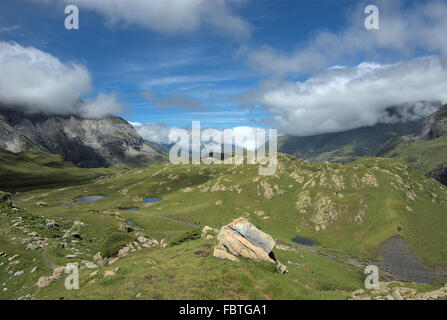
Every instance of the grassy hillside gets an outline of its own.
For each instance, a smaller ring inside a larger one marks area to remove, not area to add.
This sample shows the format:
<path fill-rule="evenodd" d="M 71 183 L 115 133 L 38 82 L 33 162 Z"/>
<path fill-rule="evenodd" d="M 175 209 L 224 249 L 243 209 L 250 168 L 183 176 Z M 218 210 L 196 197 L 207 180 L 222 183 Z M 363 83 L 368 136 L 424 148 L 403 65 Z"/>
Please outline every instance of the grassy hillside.
<path fill-rule="evenodd" d="M 144 169 L 124 171 L 116 171 L 113 175 L 103 176 L 87 184 L 66 187 L 31 190 L 15 196 L 17 206 L 43 217 L 72 225 L 82 225 L 78 231 L 82 238 L 73 243 L 68 238 L 66 248 L 61 247 L 62 239 L 57 237 L 48 239 L 48 256 L 55 264 L 63 265 L 70 261 L 92 261 L 105 239 L 126 224 L 138 232 L 149 238 L 172 240 L 181 235 L 196 229 L 198 224 L 219 228 L 240 216 L 248 217 L 253 224 L 276 239 L 290 244 L 295 236 L 310 238 L 321 243 L 317 251 L 302 250 L 290 251 L 275 250 L 275 255 L 284 263 L 291 261 L 299 265 L 290 265 L 287 278 L 276 273 L 271 267 L 246 261 L 240 264 L 222 261 L 211 256 L 215 240 L 193 240 L 174 247 L 139 250 L 109 267 L 101 268 L 96 276 L 89 276 L 94 270 L 85 269 L 82 273 L 81 290 L 76 292 L 67 292 L 60 281 L 38 292 L 38 298 L 131 298 L 140 293 L 142 298 L 158 299 L 177 298 L 342 298 L 346 298 L 349 291 L 362 286 L 362 270 L 331 259 L 329 253 L 344 258 L 377 259 L 379 246 L 393 235 L 401 235 L 428 265 L 445 268 L 447 264 L 447 233 L 447 187 L 419 173 L 417 169 L 398 159 L 363 158 L 351 164 L 303 162 L 289 155 L 279 154 L 278 172 L 273 176 L 258 176 L 258 166 L 246 165 L 184 165 L 158 164 Z M 103 195 L 108 199 L 89 204 L 74 201 L 78 196 Z M 114 278 L 103 277 L 105 271 L 120 267 Z M 11 238 L 4 233 L 12 228 L 13 223 L 10 217 L 0 236 Z M 141 203 L 148 197 L 163 198 L 161 202 Z M 12 241 L 10 255 L 20 242 Z M 3 297 L 17 297 L 10 292 L 3 293 Z M 39 259 L 39 250 L 31 252 L 37 256 L 27 258 Z M 66 259 L 65 255 L 75 253 L 76 258 Z M 47 207 L 39 206 L 40 201 L 47 203 Z M 327 254 L 322 256 L 318 253 L 319 249 Z M 16 240 L 26 237 L 15 235 Z M 19 264 L 13 271 L 23 268 Z M 129 208 L 140 209 L 124 211 Z"/>
<path fill-rule="evenodd" d="M 394 149 L 385 154 L 386 156 L 403 159 L 418 168 L 422 172 L 428 176 L 436 179 L 445 185 L 447 185 L 447 172 L 446 168 L 447 164 L 447 136 L 443 136 L 432 140 L 427 141 L 423 140 L 417 141 L 409 145 L 404 145 L 406 144 L 399 145 Z"/>
<path fill-rule="evenodd" d="M 416 121 L 415 122 L 388 124 L 378 124 L 374 126 L 359 128 L 342 132 L 322 134 L 317 135 L 300 137 L 290 136 L 283 136 L 278 139 L 278 151 L 290 154 L 300 159 L 304 159 L 314 161 L 326 161 L 351 162 L 363 156 L 375 156 L 380 149 L 391 140 L 397 137 L 416 133 L 419 129 L 421 123 Z"/>
<path fill-rule="evenodd" d="M 447 242 L 446 190 L 444 186 L 422 175 L 413 167 L 398 159 L 365 158 L 348 165 L 332 163 L 315 163 L 303 162 L 286 155 L 281 155 L 280 168 L 275 176 L 265 177 L 258 176 L 258 167 L 248 165 L 239 166 L 213 165 L 192 166 L 164 164 L 118 174 L 111 178 L 101 178 L 90 184 L 71 187 L 60 190 L 38 190 L 25 193 L 16 198 L 20 205 L 37 212 L 50 216 L 58 215 L 91 217 L 91 211 L 117 213 L 124 218 L 132 220 L 154 236 L 175 235 L 184 230 L 186 225 L 175 223 L 174 219 L 216 227 L 220 227 L 239 216 L 247 216 L 257 225 L 278 239 L 289 241 L 297 234 L 317 240 L 324 246 L 339 250 L 350 254 L 374 257 L 376 246 L 398 232 L 396 227 L 401 226 L 400 233 L 430 262 L 447 263 L 447 252 L 441 249 Z M 54 210 L 37 206 L 37 201 L 45 201 L 50 207 L 62 205 L 80 196 L 97 194 L 107 196 L 108 200 L 90 204 L 79 203 L 76 211 L 69 207 Z M 146 204 L 140 203 L 147 197 L 163 198 L 161 202 Z M 120 209 L 134 207 L 141 210 L 120 211 Z"/>
<path fill-rule="evenodd" d="M 45 299 L 58 299 L 62 296 L 66 299 L 136 299 L 137 295 L 142 299 L 305 299 L 346 299 L 350 292 L 362 286 L 361 273 L 353 267 L 346 268 L 342 263 L 308 253 L 278 251 L 278 258 L 284 260 L 292 260 L 301 264 L 291 269 L 287 277 L 277 273 L 274 265 L 250 262 L 236 263 L 217 259 L 212 256 L 212 241 L 199 240 L 188 242 L 182 245 L 164 249 L 143 249 L 119 261 L 112 266 L 103 268 L 94 276 L 90 276 L 92 270 L 84 270 L 80 275 L 80 291 L 66 291 L 62 280 L 40 291 L 36 298 Z M 119 268 L 114 277 L 103 277 L 106 270 L 115 270 Z M 312 267 L 311 271 L 306 271 L 306 267 Z"/>
<path fill-rule="evenodd" d="M 416 167 L 422 172 L 428 176 L 434 178 L 447 186 L 447 105 L 443 105 L 439 110 L 428 117 L 423 122 L 420 130 L 417 135 L 404 137 L 395 139 L 385 146 L 381 153 L 383 156 L 403 159 Z"/>
<path fill-rule="evenodd" d="M 14 192 L 35 189 L 54 187 L 58 187 L 85 183 L 96 178 L 124 170 L 119 168 L 107 169 L 103 168 L 95 169 L 81 169 L 76 167 L 71 163 L 63 160 L 61 156 L 43 152 L 29 152 L 16 154 L 6 151 L 0 151 L 0 190 Z"/>

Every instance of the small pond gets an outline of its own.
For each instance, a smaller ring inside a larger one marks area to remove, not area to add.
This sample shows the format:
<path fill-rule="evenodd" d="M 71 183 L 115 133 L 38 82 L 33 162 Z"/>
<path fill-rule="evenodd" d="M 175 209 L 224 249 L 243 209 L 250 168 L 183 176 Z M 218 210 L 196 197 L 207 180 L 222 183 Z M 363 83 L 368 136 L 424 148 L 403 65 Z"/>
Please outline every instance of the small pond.
<path fill-rule="evenodd" d="M 160 198 L 149 197 L 149 198 L 144 199 L 142 203 L 144 204 L 158 202 L 162 201 L 162 199 Z"/>
<path fill-rule="evenodd" d="M 78 202 L 89 203 L 93 203 L 99 201 L 105 200 L 109 199 L 105 196 L 102 196 L 97 195 L 93 196 L 83 196 L 76 199 L 74 200 Z"/>
<path fill-rule="evenodd" d="M 293 241 L 300 244 L 310 246 L 319 245 L 320 243 L 314 240 L 302 237 L 297 236 L 291 240 Z"/>
<path fill-rule="evenodd" d="M 121 211 L 135 211 L 141 209 L 137 207 L 132 207 L 130 208 L 120 208 Z"/>

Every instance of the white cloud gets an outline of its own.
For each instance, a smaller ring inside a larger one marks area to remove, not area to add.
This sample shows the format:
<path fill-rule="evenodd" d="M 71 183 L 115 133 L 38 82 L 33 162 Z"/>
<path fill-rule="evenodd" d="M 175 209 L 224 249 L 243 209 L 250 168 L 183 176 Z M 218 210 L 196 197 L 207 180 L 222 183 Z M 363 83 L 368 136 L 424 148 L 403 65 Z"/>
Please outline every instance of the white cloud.
<path fill-rule="evenodd" d="M 16 43 L 0 42 L 0 104 L 19 107 L 30 113 L 41 112 L 56 114 L 78 113 L 90 117 L 99 117 L 114 112 L 120 111 L 121 106 L 114 97 L 101 94 L 95 99 L 81 102 L 80 98 L 92 90 L 90 74 L 85 66 L 74 63 L 63 63 L 56 57 L 32 47 L 24 47 Z"/>
<path fill-rule="evenodd" d="M 10 26 L 0 27 L 0 33 L 11 33 L 15 31 L 20 29 L 20 26 L 18 25 L 12 25 L 14 26 Z"/>
<path fill-rule="evenodd" d="M 447 102 L 447 42 L 444 37 L 447 26 L 447 3 L 435 0 L 408 5 L 405 1 L 395 0 L 376 0 L 379 9 L 380 30 L 366 30 L 364 26 L 365 15 L 363 10 L 370 1 L 360 1 L 347 15 L 348 25 L 335 31 L 326 31 L 318 30 L 309 36 L 308 41 L 299 43 L 292 52 L 287 52 L 266 46 L 259 48 L 243 47 L 240 53 L 254 69 L 269 76 L 259 83 L 259 89 L 245 94 L 240 97 L 242 103 L 250 107 L 257 105 L 263 107 L 272 115 L 271 124 L 283 133 L 303 135 L 342 131 L 383 122 L 404 121 L 423 117 L 434 111 L 434 106 L 423 102 Z M 390 61 L 390 58 L 402 62 L 393 64 L 362 63 L 355 67 L 343 67 L 343 65 L 355 65 L 362 61 Z M 300 82 L 289 81 L 296 76 L 309 76 L 308 81 Z M 398 116 L 389 114 L 387 107 L 398 107 Z M 416 59 L 410 58 L 423 55 L 428 57 Z"/>
<path fill-rule="evenodd" d="M 202 153 L 207 154 L 213 151 L 217 146 L 217 151 L 220 144 L 222 148 L 220 152 L 224 152 L 223 144 L 229 145 L 239 149 L 254 151 L 257 149 L 257 128 L 253 127 L 244 126 L 232 127 L 232 141 L 224 141 L 224 130 L 214 129 L 220 132 L 222 139 L 221 145 L 218 141 L 210 140 L 203 140 L 202 136 Z M 236 139 L 236 137 L 242 138 L 240 140 Z"/>
<path fill-rule="evenodd" d="M 151 141 L 158 143 L 165 144 L 169 144 L 169 133 L 171 130 L 182 129 L 186 130 L 191 135 L 191 128 L 177 128 L 162 124 L 144 123 L 131 123 L 139 134 L 146 140 Z M 244 148 L 248 150 L 252 151 L 256 150 L 256 128 L 252 127 L 244 126 L 241 126 L 232 128 L 232 137 L 234 141 L 236 136 L 242 136 L 247 138 L 237 147 Z M 210 150 L 211 146 L 216 144 L 212 141 L 201 141 L 202 148 L 205 150 Z M 209 128 L 201 128 L 202 133 Z M 223 130 L 216 129 L 221 132 L 223 140 Z"/>
<path fill-rule="evenodd" d="M 84 66 L 77 64 L 63 64 L 58 59 L 47 53 L 41 51 L 32 47 L 23 47 L 16 43 L 12 43 L 0 42 L 0 102 L 7 104 L 11 104 L 22 105 L 30 109 L 38 111 L 46 111 L 60 113 L 64 113 L 66 108 L 71 108 L 78 100 L 82 94 L 91 90 L 91 80 L 88 71 Z"/>
<path fill-rule="evenodd" d="M 158 78 L 149 80 L 142 83 L 141 87 L 145 88 L 157 86 L 175 85 L 188 84 L 195 84 L 212 83 L 228 81 L 234 80 L 236 78 L 233 76 L 227 76 L 205 75 L 190 75 L 186 76 L 179 76 Z"/>
<path fill-rule="evenodd" d="M 338 32 L 318 31 L 306 42 L 298 43 L 295 49 L 291 52 L 285 52 L 266 46 L 259 48 L 251 48 L 245 47 L 239 52 L 255 70 L 269 74 L 282 75 L 288 73 L 310 73 L 323 70 L 335 64 L 348 63 L 359 61 L 359 57 L 368 57 L 375 60 L 383 54 L 386 58 L 390 53 L 397 54 L 404 58 L 421 51 L 428 53 L 435 53 L 440 55 L 444 66 L 447 66 L 447 41 L 445 41 L 445 30 L 447 30 L 447 4 L 439 1 L 435 1 L 408 6 L 405 1 L 376 0 L 380 15 L 380 30 L 366 30 L 364 26 L 365 15 L 363 10 L 370 1 L 362 1 L 348 16 L 349 25 Z"/>
<path fill-rule="evenodd" d="M 120 112 L 123 108 L 123 104 L 118 101 L 116 95 L 112 94 L 113 95 L 107 95 L 100 92 L 95 99 L 86 101 L 79 106 L 79 113 L 84 116 L 90 118 L 99 118 L 109 114 L 116 113 Z"/>
<path fill-rule="evenodd" d="M 309 135 L 321 133 L 342 131 L 359 127 L 373 125 L 380 122 L 387 122 L 412 120 L 426 116 L 435 110 L 432 105 L 417 102 L 447 102 L 447 72 L 436 57 L 426 57 L 405 62 L 386 65 L 371 63 L 363 63 L 355 67 L 343 67 L 331 68 L 303 82 L 270 81 L 262 83 L 260 90 L 246 94 L 242 99 L 250 103 L 259 104 L 265 108 L 273 115 L 272 125 L 284 133 L 299 135 Z M 398 107 L 399 118 L 388 114 L 387 107 Z"/>
<path fill-rule="evenodd" d="M 243 141 L 241 145 L 236 145 L 237 147 L 246 149 L 250 151 L 255 151 L 257 147 L 256 140 L 256 131 L 257 129 L 253 127 L 243 126 L 239 126 L 241 127 L 234 127 L 233 130 L 233 139 L 238 136 L 246 137 L 245 141 Z"/>
<path fill-rule="evenodd" d="M 78 5 L 80 10 L 84 9 L 89 9 L 103 15 L 108 23 L 114 25 L 135 25 L 168 34 L 190 32 L 194 31 L 205 25 L 210 26 L 221 32 L 225 33 L 240 39 L 244 39 L 248 37 L 250 33 L 250 27 L 248 23 L 232 13 L 229 7 L 233 1 L 226 0 L 126 0 L 52 0 L 67 4 Z M 43 2 L 48 2 L 48 0 L 39 0 Z"/>
<path fill-rule="evenodd" d="M 130 124 L 135 128 L 139 127 L 143 125 L 144 124 L 140 122 L 136 122 L 128 121 L 129 123 Z"/>
<path fill-rule="evenodd" d="M 170 126 L 162 124 L 144 123 L 140 123 L 131 123 L 134 127 L 140 136 L 146 140 L 155 142 L 161 144 L 169 144 L 169 132 L 172 128 Z"/>

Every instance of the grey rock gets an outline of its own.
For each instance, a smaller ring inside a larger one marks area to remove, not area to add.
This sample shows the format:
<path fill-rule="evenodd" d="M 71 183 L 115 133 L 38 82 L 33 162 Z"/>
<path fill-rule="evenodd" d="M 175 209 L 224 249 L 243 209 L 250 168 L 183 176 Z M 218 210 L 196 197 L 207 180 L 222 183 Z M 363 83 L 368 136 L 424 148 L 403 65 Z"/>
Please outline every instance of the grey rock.
<path fill-rule="evenodd" d="M 288 270 L 287 270 L 286 266 L 285 266 L 278 261 L 277 264 L 277 269 L 283 274 L 288 274 Z"/>
<path fill-rule="evenodd" d="M 215 246 L 213 255 L 218 258 L 234 261 L 239 261 L 238 257 L 260 262 L 278 263 L 271 254 L 271 249 L 275 246 L 275 242 L 269 235 L 264 233 L 251 224 L 246 218 L 238 218 L 229 224 L 222 227 L 218 235 L 219 244 Z M 281 271 L 285 273 L 287 269 L 282 265 L 280 265 Z"/>
<path fill-rule="evenodd" d="M 53 220 L 46 220 L 46 227 L 53 228 L 57 228 L 60 226 Z"/>
<path fill-rule="evenodd" d="M 48 205 L 46 202 L 42 201 L 38 201 L 36 204 L 37 206 L 42 207 L 47 207 Z"/>
<path fill-rule="evenodd" d="M 245 218 L 238 218 L 229 224 L 228 227 L 239 233 L 243 237 L 255 246 L 262 248 L 268 255 L 275 246 L 276 243 L 273 238 L 269 235 L 261 231 L 252 224 Z"/>

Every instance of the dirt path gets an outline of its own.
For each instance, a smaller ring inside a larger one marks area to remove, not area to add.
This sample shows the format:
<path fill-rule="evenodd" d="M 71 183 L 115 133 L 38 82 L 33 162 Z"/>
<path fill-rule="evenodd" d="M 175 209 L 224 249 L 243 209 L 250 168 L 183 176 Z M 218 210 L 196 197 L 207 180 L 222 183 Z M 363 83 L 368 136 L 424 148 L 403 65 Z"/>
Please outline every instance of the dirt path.
<path fill-rule="evenodd" d="M 201 225 L 194 224 L 187 221 L 176 218 L 175 218 L 168 216 L 157 215 L 157 217 L 168 219 L 186 225 L 197 228 L 198 227 Z"/>
<path fill-rule="evenodd" d="M 56 265 L 54 263 L 48 256 L 47 248 L 46 243 L 44 243 L 42 249 L 42 255 L 45 262 L 53 271 L 56 267 Z"/>

